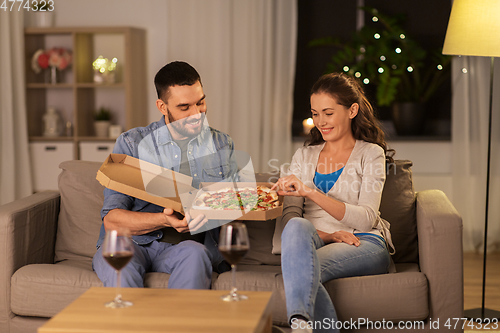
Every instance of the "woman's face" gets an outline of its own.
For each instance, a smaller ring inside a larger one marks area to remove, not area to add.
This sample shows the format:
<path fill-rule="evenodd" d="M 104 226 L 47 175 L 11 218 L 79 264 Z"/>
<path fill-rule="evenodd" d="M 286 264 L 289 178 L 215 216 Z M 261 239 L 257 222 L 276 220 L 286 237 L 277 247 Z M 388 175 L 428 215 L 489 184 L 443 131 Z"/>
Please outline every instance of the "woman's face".
<path fill-rule="evenodd" d="M 314 124 L 319 130 L 322 136 L 325 141 L 337 141 L 348 136 L 352 136 L 351 123 L 352 119 L 356 116 L 359 107 L 357 103 L 355 103 L 349 108 L 342 105 L 338 104 L 337 99 L 325 93 L 311 94 L 311 111 Z"/>

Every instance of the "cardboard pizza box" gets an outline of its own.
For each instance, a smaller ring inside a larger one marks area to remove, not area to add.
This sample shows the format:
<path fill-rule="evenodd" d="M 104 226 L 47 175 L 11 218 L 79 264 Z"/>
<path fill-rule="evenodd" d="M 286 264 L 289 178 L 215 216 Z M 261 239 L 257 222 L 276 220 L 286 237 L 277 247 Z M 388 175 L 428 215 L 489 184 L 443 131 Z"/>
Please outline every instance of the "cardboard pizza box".
<path fill-rule="evenodd" d="M 111 153 L 101 166 L 97 173 L 96 179 L 104 186 L 108 188 L 163 207 L 171 208 L 179 213 L 184 214 L 184 208 L 182 204 L 181 195 L 184 193 L 196 193 L 198 190 L 191 186 L 192 178 L 169 169 L 123 154 L 117 154 Z"/>
<path fill-rule="evenodd" d="M 193 218 L 201 214 L 204 214 L 206 218 L 210 219 L 229 220 L 248 220 L 265 221 L 274 219 L 282 215 L 283 207 L 283 196 L 279 196 L 279 206 L 265 211 L 248 211 L 248 212 L 240 210 L 215 210 L 207 208 L 193 207 L 189 210 L 190 214 Z M 262 185 L 270 188 L 275 184 L 267 182 L 219 182 L 215 183 L 200 183 L 200 189 L 191 201 L 194 202 L 198 196 L 205 192 L 215 191 L 229 187 L 236 188 L 255 187 L 258 185 Z"/>

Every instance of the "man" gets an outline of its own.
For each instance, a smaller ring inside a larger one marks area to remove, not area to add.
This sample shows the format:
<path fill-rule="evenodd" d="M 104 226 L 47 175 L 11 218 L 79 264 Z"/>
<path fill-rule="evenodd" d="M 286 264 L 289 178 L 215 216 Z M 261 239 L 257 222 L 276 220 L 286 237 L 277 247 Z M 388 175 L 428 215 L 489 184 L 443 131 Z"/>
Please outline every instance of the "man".
<path fill-rule="evenodd" d="M 160 69 L 154 78 L 158 97 L 155 105 L 163 115 L 159 122 L 154 122 L 146 127 L 134 128 L 124 133 L 117 139 L 113 152 L 129 155 L 193 177 L 193 186 L 197 188 L 201 181 L 214 181 L 231 180 L 236 174 L 237 166 L 232 160 L 234 148 L 232 139 L 227 135 L 208 126 L 205 117 L 207 107 L 200 76 L 194 68 L 185 62 L 172 62 Z M 115 286 L 114 269 L 106 263 L 102 256 L 102 244 L 106 230 L 121 227 L 129 228 L 134 244 L 134 256 L 130 263 L 122 270 L 122 287 L 143 287 L 143 280 L 145 273 L 151 271 L 169 273 L 168 287 L 179 289 L 206 289 L 210 287 L 212 270 L 212 266 L 221 270 L 228 269 L 217 249 L 213 235 L 208 233 L 189 234 L 190 228 L 195 230 L 207 222 L 202 215 L 192 220 L 188 214 L 183 217 L 170 208 L 158 206 L 106 188 L 103 193 L 105 197 L 101 215 L 103 221 L 97 246 L 97 251 L 93 259 L 93 268 L 105 286 Z"/>

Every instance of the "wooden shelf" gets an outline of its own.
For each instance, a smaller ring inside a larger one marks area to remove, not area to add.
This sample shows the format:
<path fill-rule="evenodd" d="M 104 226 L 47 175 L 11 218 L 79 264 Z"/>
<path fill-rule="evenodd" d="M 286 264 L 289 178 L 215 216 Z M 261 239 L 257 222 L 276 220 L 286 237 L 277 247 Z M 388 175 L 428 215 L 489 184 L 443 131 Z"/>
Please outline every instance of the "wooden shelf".
<path fill-rule="evenodd" d="M 71 136 L 72 137 L 64 136 L 53 137 L 39 136 L 30 136 L 29 139 L 30 141 L 35 142 L 70 142 L 74 140 L 75 139 Z"/>
<path fill-rule="evenodd" d="M 78 141 L 83 142 L 90 142 L 99 141 L 114 142 L 117 140 L 114 138 L 105 137 L 89 136 L 81 136 L 77 138 Z"/>
<path fill-rule="evenodd" d="M 114 83 L 110 84 L 104 83 L 96 83 L 90 82 L 92 83 L 77 83 L 74 85 L 78 88 L 122 88 L 126 87 L 124 83 Z"/>
<path fill-rule="evenodd" d="M 25 29 L 25 53 L 26 97 L 29 140 L 33 142 L 52 141 L 74 142 L 74 159 L 80 159 L 79 142 L 112 142 L 116 139 L 94 136 L 93 117 L 95 110 L 103 106 L 111 105 L 113 123 L 121 125 L 124 130 L 147 125 L 147 119 L 143 115 L 143 110 L 147 102 L 146 68 L 144 62 L 145 56 L 145 30 L 131 27 L 54 27 L 38 28 L 30 27 Z M 31 58 L 38 49 L 46 50 L 53 47 L 64 47 L 72 50 L 73 60 L 71 66 L 62 73 L 61 77 L 65 82 L 55 84 L 45 83 L 43 75 L 34 73 L 31 67 Z M 93 83 L 94 71 L 92 63 L 99 54 L 107 52 L 117 54 L 119 68 L 116 75 L 117 83 Z M 43 137 L 43 117 L 49 106 L 54 106 L 62 116 L 64 123 L 71 120 L 73 136 L 69 137 Z"/>
<path fill-rule="evenodd" d="M 27 88 L 32 89 L 63 89 L 72 88 L 75 86 L 71 83 L 58 83 L 54 84 L 46 83 L 27 83 Z"/>

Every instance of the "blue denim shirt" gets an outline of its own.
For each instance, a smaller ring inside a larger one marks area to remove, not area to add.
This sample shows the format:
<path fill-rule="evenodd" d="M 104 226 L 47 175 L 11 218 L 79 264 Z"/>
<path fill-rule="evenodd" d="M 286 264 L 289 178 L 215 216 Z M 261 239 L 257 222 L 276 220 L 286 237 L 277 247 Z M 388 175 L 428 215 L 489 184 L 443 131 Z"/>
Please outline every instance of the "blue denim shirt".
<path fill-rule="evenodd" d="M 206 119 L 203 128 L 199 135 L 189 141 L 187 154 L 190 169 L 193 180 L 192 186 L 198 189 L 200 182 L 208 182 L 231 181 L 236 176 L 238 167 L 233 155 L 234 145 L 230 136 L 208 126 Z M 125 154 L 179 172 L 181 157 L 181 150 L 172 138 L 163 116 L 158 122 L 154 122 L 146 127 L 133 128 L 119 136 L 113 149 L 113 153 Z M 156 213 L 162 212 L 165 208 L 106 188 L 104 192 L 104 203 L 101 212 L 102 220 L 113 209 L 118 208 L 133 211 Z M 133 241 L 141 245 L 148 244 L 155 240 L 161 239 L 163 235 L 161 229 L 146 234 L 133 236 Z M 98 241 L 97 248 L 102 244 L 105 234 L 104 224 L 102 224 Z"/>

